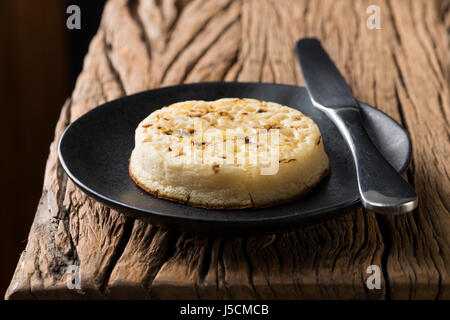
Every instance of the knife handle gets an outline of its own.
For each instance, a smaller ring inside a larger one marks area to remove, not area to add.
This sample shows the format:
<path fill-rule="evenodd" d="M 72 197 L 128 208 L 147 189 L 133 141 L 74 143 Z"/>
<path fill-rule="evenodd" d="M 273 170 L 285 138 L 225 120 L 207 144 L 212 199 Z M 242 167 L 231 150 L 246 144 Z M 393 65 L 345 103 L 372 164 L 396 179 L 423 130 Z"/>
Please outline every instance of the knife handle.
<path fill-rule="evenodd" d="M 353 107 L 334 109 L 323 108 L 322 110 L 331 118 L 345 139 L 353 155 L 357 173 L 357 180 L 363 206 L 368 209 L 379 213 L 395 215 L 411 211 L 416 208 L 418 202 L 416 193 L 412 188 L 392 166 L 388 163 L 375 146 L 370 139 L 362 124 L 360 112 L 358 107 Z"/>

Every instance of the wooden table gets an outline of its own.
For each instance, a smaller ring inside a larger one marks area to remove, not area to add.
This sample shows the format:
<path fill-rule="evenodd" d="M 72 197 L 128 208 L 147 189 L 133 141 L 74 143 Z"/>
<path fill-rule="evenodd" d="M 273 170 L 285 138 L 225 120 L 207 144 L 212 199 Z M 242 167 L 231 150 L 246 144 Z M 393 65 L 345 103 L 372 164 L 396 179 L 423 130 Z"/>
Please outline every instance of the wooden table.
<path fill-rule="evenodd" d="M 405 299 L 413 298 L 450 299 L 450 230 L 449 55 L 450 1 L 404 1 L 342 1 L 246 0 L 140 1 L 112 0 L 107 3 L 99 30 L 92 42 L 73 94 L 63 107 L 47 164 L 42 195 L 25 251 L 21 255 L 6 297 L 10 299 L 76 298 L 259 298 L 314 299 L 318 298 Z M 376 215 L 363 209 L 286 233 L 247 237 L 224 237 L 186 234 L 175 230 L 168 231 L 109 209 L 86 196 L 69 181 L 57 159 L 56 146 L 62 132 L 67 125 L 95 106 L 124 95 L 151 88 L 184 82 L 213 81 L 259 81 L 304 85 L 293 51 L 293 45 L 297 38 L 314 35 L 320 39 L 350 84 L 356 97 L 385 111 L 409 130 L 413 144 L 413 161 L 406 176 L 419 195 L 420 207 L 412 213 L 396 217 Z M 365 25 L 369 15 L 365 9 L 372 4 L 378 5 L 381 13 L 381 29 L 370 29 Z M 369 264 L 381 267 L 381 289 L 367 289 L 366 281 L 371 274 L 366 272 Z"/>

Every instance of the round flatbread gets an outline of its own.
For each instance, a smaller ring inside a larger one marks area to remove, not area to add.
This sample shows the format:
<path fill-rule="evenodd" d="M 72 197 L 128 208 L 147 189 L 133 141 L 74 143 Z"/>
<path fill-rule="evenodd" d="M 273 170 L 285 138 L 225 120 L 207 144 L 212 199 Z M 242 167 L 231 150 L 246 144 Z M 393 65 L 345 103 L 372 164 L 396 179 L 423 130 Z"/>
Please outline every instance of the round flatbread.
<path fill-rule="evenodd" d="M 188 101 L 176 103 L 153 112 L 138 125 L 135 134 L 135 147 L 131 155 L 129 169 L 132 179 L 144 190 L 158 197 L 201 207 L 235 209 L 254 207 L 266 207 L 290 201 L 303 195 L 316 185 L 329 171 L 329 161 L 325 152 L 319 129 L 312 119 L 306 116 L 299 111 L 276 103 L 250 99 L 227 98 L 214 101 Z"/>

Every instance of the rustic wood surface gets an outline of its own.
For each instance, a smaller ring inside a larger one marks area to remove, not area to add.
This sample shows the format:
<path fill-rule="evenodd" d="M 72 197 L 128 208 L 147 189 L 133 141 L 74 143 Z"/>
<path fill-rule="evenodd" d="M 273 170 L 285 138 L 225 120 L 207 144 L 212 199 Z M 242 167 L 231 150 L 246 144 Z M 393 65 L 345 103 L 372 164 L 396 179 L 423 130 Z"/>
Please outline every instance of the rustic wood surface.
<path fill-rule="evenodd" d="M 440 299 L 450 299 L 450 200 L 449 59 L 450 2 L 421 0 L 369 1 L 220 0 L 208 1 L 143 0 L 139 1 L 111 0 L 106 5 L 100 27 L 92 42 L 74 92 L 63 108 L 48 160 L 42 196 L 25 250 L 21 255 L 13 278 L 6 295 L 7 299 L 90 298 L 283 298 Z M 419 194 L 420 207 L 412 213 L 397 217 L 381 216 L 361 209 L 351 213 L 285 233 L 248 237 L 223 237 L 188 234 L 174 230 L 168 231 L 139 220 L 131 219 L 88 198 L 68 180 L 57 160 L 56 144 L 64 128 L 87 111 L 106 101 L 139 91 L 175 83 L 220 80 L 233 81 L 261 81 L 303 85 L 303 80 L 293 54 L 293 45 L 297 38 L 314 35 L 320 39 L 350 84 L 356 97 L 385 111 L 408 129 L 413 142 L 413 162 L 406 175 Z M 382 272 L 381 290 L 368 290 L 365 284 L 367 278 L 366 267 L 373 264 L 380 265 Z M 381 7 L 381 30 L 368 30 L 366 9 L 371 3 Z M 67 283 L 73 276 L 67 272 L 70 265 L 80 266 L 80 288 L 68 289 Z"/>

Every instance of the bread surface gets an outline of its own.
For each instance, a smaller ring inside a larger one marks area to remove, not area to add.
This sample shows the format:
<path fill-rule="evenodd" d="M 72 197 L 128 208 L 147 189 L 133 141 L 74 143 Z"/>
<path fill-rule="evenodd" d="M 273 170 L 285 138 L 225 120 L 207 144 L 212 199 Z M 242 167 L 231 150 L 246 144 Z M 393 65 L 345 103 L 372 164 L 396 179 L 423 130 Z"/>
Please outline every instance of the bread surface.
<path fill-rule="evenodd" d="M 329 161 L 325 152 L 319 129 L 312 119 L 304 115 L 300 111 L 276 103 L 250 99 L 228 98 L 214 101 L 184 101 L 167 106 L 153 112 L 138 125 L 135 134 L 135 147 L 130 158 L 129 171 L 132 178 L 142 189 L 158 197 L 205 208 L 239 209 L 253 207 L 266 207 L 290 201 L 303 195 L 316 185 L 329 171 Z"/>

